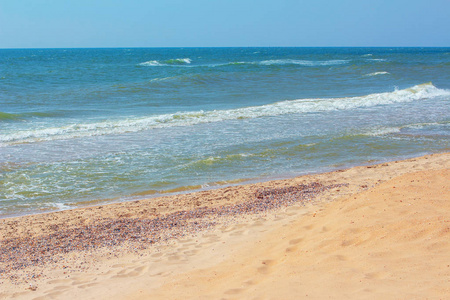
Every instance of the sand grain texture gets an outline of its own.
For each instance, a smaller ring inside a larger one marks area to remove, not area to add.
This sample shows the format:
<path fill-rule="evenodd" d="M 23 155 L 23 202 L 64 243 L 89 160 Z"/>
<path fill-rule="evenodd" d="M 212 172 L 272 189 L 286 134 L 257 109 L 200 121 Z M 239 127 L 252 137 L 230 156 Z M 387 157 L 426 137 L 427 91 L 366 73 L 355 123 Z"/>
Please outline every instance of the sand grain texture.
<path fill-rule="evenodd" d="M 206 299 L 223 297 L 239 299 L 296 299 L 303 297 L 322 299 L 328 298 L 373 299 L 446 299 L 450 294 L 450 201 L 443 196 L 449 191 L 450 174 L 448 170 L 429 172 L 418 172 L 401 176 L 351 198 L 340 200 L 325 206 L 322 211 L 305 217 L 278 228 L 272 228 L 254 244 L 245 246 L 228 260 L 209 268 L 180 275 L 159 290 L 158 297 L 182 300 L 183 295 L 201 295 Z"/>
<path fill-rule="evenodd" d="M 70 228 L 79 226 L 78 216 L 91 214 L 91 218 L 82 222 L 93 222 L 99 218 L 119 218 L 120 214 L 135 214 L 143 210 L 151 211 L 157 216 L 178 210 L 182 207 L 219 207 L 226 204 L 245 202 L 260 187 L 277 188 L 317 182 L 325 185 L 348 184 L 324 191 L 311 201 L 298 203 L 258 214 L 246 214 L 230 219 L 218 220 L 215 227 L 159 244 L 137 253 L 128 253 L 107 259 L 102 255 L 86 258 L 89 268 L 64 274 L 64 269 L 45 269 L 46 277 L 30 282 L 31 289 L 2 280 L 0 298 L 35 299 L 303 299 L 450 299 L 450 186 L 449 153 L 406 160 L 284 180 L 222 189 L 134 203 L 127 203 L 58 213 L 54 219 L 52 214 L 2 220 L 2 239 L 15 235 L 38 236 L 49 231 L 48 226 L 66 220 Z M 16 231 L 6 230 L 14 222 Z M 121 251 L 117 245 L 112 251 Z M 48 218 L 47 223 L 39 218 Z"/>

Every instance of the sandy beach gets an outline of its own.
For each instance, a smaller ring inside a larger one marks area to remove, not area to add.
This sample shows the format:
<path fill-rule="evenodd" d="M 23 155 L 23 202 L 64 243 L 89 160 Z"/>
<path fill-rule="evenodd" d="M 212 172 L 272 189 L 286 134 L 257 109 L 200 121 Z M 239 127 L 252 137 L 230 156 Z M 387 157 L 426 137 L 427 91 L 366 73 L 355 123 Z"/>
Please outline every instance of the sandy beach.
<path fill-rule="evenodd" d="M 138 201 L 83 208 L 0 220 L 0 299 L 312 299 L 450 299 L 450 152 L 403 160 L 281 180 L 236 186 Z"/>

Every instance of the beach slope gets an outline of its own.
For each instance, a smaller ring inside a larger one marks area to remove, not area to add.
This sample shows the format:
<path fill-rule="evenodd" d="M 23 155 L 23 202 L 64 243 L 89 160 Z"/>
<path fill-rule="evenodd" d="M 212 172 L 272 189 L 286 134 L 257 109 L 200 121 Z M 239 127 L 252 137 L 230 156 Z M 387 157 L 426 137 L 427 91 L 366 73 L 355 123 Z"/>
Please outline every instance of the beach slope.
<path fill-rule="evenodd" d="M 207 229 L 162 243 L 136 253 L 130 253 L 107 258 L 96 256 L 94 261 L 83 254 L 90 267 L 78 272 L 64 273 L 60 270 L 44 269 L 47 275 L 30 283 L 31 287 L 12 284 L 2 279 L 3 290 L 0 294 L 3 298 L 44 299 L 308 299 L 342 298 L 353 299 L 444 299 L 450 298 L 450 153 L 446 153 L 370 166 L 363 166 L 322 174 L 304 176 L 293 179 L 226 188 L 149 202 L 170 201 L 185 207 L 195 199 L 205 206 L 245 202 L 249 195 L 264 188 L 273 190 L 303 184 L 319 183 L 331 187 L 320 192 L 315 198 L 256 214 L 245 214 L 235 217 L 226 216 L 217 220 L 217 224 Z M 137 208 L 127 209 L 127 204 L 103 206 L 103 216 L 114 216 Z M 2 220 L 32 226 L 39 217 L 27 217 Z M 62 212 L 67 217 L 81 211 Z M 151 205 L 144 201 L 134 205 L 143 206 Z M 121 251 L 119 245 L 109 251 Z"/>
<path fill-rule="evenodd" d="M 225 260 L 211 267 L 181 274 L 170 281 L 155 293 L 161 298 L 182 299 L 185 294 L 194 298 L 198 295 L 212 299 L 226 298 L 243 299 L 295 299 L 304 298 L 323 299 L 327 298 L 372 299 L 447 299 L 450 295 L 450 199 L 448 193 L 450 189 L 450 173 L 448 169 L 436 171 L 421 171 L 403 175 L 383 183 L 373 189 L 341 199 L 327 205 L 319 211 L 297 219 L 283 226 L 268 223 L 266 230 L 251 243 L 243 245 Z M 151 296 L 147 294 L 140 299 Z"/>

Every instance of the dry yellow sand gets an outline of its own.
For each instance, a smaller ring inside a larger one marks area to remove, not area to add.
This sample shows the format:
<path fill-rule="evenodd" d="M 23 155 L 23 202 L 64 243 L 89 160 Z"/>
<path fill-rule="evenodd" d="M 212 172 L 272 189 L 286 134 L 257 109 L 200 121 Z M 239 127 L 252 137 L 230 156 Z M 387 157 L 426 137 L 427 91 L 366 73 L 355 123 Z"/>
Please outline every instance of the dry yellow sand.
<path fill-rule="evenodd" d="M 335 188 L 322 194 L 313 203 L 299 204 L 262 215 L 240 217 L 230 222 L 223 221 L 214 229 L 154 247 L 139 254 L 128 254 L 106 259 L 101 256 L 88 259 L 90 268 L 65 275 L 63 270 L 49 268 L 45 270 L 48 277 L 31 282 L 34 291 L 23 285 L 13 285 L 4 280 L 0 285 L 0 298 L 11 299 L 192 299 L 381 299 L 450 299 L 450 154 L 446 153 L 372 166 L 363 166 L 329 173 L 305 176 L 286 180 L 269 182 L 144 201 L 62 212 L 58 213 L 2 220 L 0 231 L 2 239 L 16 235 L 38 235 L 48 233 L 50 225 L 65 224 L 69 227 L 111 216 L 117 218 L 125 214 L 138 214 L 142 210 L 152 210 L 156 215 L 200 205 L 220 205 L 242 201 L 261 186 L 280 187 L 312 182 L 331 183 L 349 183 L 348 187 Z M 15 231 L 7 230 L 14 221 Z"/>

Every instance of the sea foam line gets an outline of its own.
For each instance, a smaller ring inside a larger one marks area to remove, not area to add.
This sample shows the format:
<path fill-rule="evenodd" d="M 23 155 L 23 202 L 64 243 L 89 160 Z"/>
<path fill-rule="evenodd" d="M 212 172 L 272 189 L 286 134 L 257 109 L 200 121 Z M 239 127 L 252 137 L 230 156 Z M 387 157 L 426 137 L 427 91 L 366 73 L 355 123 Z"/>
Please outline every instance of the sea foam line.
<path fill-rule="evenodd" d="M 388 59 L 376 58 L 374 59 L 366 59 L 367 61 L 380 62 L 386 62 L 387 60 Z"/>
<path fill-rule="evenodd" d="M 241 61 L 221 63 L 211 64 L 199 64 L 194 66 L 199 67 L 220 67 L 225 66 L 248 65 L 259 65 L 263 66 L 286 65 L 296 65 L 312 67 L 317 66 L 327 66 L 347 64 L 351 60 L 319 60 L 315 61 L 309 60 L 283 59 L 276 60 L 250 61 Z M 137 64 L 140 66 L 154 67 L 157 66 L 185 66 L 191 64 L 192 60 L 188 58 L 181 59 L 172 59 L 163 61 L 153 60 L 148 61 Z"/>
<path fill-rule="evenodd" d="M 324 98 L 308 99 L 288 100 L 265 105 L 226 110 L 183 112 L 177 113 L 116 120 L 108 120 L 100 122 L 71 124 L 65 126 L 21 131 L 0 136 L 0 146 L 5 146 L 15 144 L 66 139 L 94 136 L 127 133 L 159 128 L 182 126 L 191 126 L 199 124 L 229 120 L 248 119 L 289 114 L 305 113 L 355 109 L 380 105 L 387 105 L 395 103 L 416 101 L 441 96 L 450 96 L 450 90 L 438 89 L 429 82 L 406 89 L 383 93 L 371 94 L 357 97 L 341 98 Z"/>
<path fill-rule="evenodd" d="M 238 65 L 258 65 L 265 66 L 288 65 L 296 65 L 312 67 L 317 66 L 324 66 L 339 65 L 346 64 L 350 62 L 349 60 L 330 60 L 316 61 L 306 60 L 284 59 L 277 59 L 279 60 L 274 60 L 252 61 L 240 61 L 208 65 L 211 67 L 231 66 Z"/>
<path fill-rule="evenodd" d="M 375 72 L 364 75 L 364 76 L 369 77 L 380 75 L 386 75 L 390 74 L 389 72 L 385 71 L 381 71 L 379 72 Z"/>
<path fill-rule="evenodd" d="M 284 65 L 289 64 L 307 66 L 321 66 L 338 65 L 345 64 L 349 62 L 349 60 L 334 60 L 318 61 L 300 60 L 288 59 L 284 59 L 282 60 L 267 60 L 259 62 L 259 64 L 264 65 Z"/>
<path fill-rule="evenodd" d="M 182 65 L 191 64 L 192 60 L 189 58 L 178 58 L 176 59 L 172 59 L 161 61 L 156 60 L 152 60 L 144 62 L 137 64 L 140 66 L 163 66 Z"/>
<path fill-rule="evenodd" d="M 405 129 L 422 129 L 425 127 L 445 127 L 449 126 L 449 122 L 426 122 L 424 123 L 417 123 L 400 126 L 384 127 L 382 127 L 376 128 L 364 133 L 365 135 L 374 136 L 379 136 L 398 133 Z"/>

